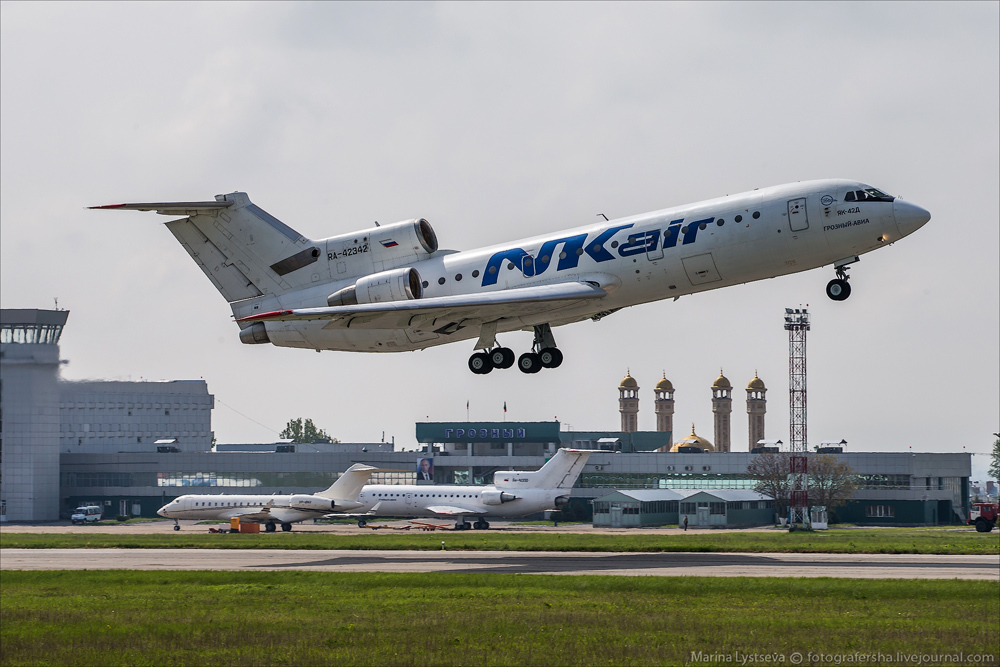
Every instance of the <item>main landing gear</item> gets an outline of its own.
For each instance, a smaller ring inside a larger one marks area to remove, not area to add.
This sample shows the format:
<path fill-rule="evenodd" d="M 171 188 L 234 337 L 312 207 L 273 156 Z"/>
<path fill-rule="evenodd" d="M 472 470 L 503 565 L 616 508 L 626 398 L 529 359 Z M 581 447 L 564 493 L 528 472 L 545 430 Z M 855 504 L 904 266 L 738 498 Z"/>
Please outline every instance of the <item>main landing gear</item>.
<path fill-rule="evenodd" d="M 555 368 L 562 364 L 563 355 L 557 347 L 549 325 L 544 324 L 534 327 L 534 339 L 532 350 L 521 355 L 516 359 L 518 368 L 524 373 L 531 374 L 537 373 L 543 368 Z M 469 359 L 468 365 L 471 371 L 476 374 L 488 374 L 494 369 L 508 369 L 515 363 L 515 354 L 511 349 L 497 346 L 483 352 L 476 352 Z"/>
<path fill-rule="evenodd" d="M 274 521 L 270 521 L 265 524 L 265 532 L 276 532 L 276 525 Z M 292 523 L 282 523 L 280 524 L 282 532 L 287 532 L 292 530 Z"/>
<path fill-rule="evenodd" d="M 490 524 L 484 519 L 478 517 L 474 523 L 470 523 L 463 517 L 456 521 L 454 530 L 467 530 L 471 529 L 482 530 L 489 530 Z"/>
<path fill-rule="evenodd" d="M 848 281 L 850 277 L 847 272 L 850 264 L 859 259 L 855 256 L 851 261 L 835 264 L 837 278 L 830 281 L 826 287 L 826 293 L 829 298 L 835 301 L 844 301 L 851 295 L 851 287 Z"/>

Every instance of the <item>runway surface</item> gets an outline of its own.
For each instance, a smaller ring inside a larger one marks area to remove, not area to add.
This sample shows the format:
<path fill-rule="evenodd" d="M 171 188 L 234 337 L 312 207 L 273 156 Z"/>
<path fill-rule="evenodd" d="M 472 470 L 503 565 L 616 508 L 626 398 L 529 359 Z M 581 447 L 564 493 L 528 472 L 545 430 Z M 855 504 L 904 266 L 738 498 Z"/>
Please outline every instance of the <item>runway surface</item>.
<path fill-rule="evenodd" d="M 629 553 L 434 551 L 329 550 L 145 549 L 0 549 L 0 569 L 39 570 L 76 570 L 91 569 L 267 571 L 295 570 L 345 572 L 478 572 L 536 574 L 595 574 L 633 576 L 677 576 L 832 577 L 873 579 L 968 579 L 1000 581 L 1000 556 L 844 554 L 673 553 Z"/>

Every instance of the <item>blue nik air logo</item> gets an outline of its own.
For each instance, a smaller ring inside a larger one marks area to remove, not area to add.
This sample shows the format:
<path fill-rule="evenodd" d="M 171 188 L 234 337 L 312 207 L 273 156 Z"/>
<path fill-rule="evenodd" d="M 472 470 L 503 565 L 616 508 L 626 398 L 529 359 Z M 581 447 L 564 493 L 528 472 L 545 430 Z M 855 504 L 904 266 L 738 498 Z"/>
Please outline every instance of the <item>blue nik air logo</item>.
<path fill-rule="evenodd" d="M 608 249 L 613 237 L 621 231 L 632 228 L 634 224 L 629 224 L 606 228 L 590 240 L 586 234 L 546 240 L 534 256 L 519 247 L 497 252 L 490 257 L 483 276 L 482 287 L 498 283 L 499 273 L 505 262 L 520 270 L 527 277 L 542 275 L 556 259 L 556 271 L 577 268 L 584 253 L 597 263 L 612 261 L 616 256 Z M 675 247 L 681 237 L 681 245 L 694 244 L 698 230 L 716 219 L 711 217 L 689 223 L 682 227 L 683 219 L 671 221 L 665 230 L 657 228 L 628 234 L 627 239 L 616 248 L 617 255 L 623 258 Z"/>

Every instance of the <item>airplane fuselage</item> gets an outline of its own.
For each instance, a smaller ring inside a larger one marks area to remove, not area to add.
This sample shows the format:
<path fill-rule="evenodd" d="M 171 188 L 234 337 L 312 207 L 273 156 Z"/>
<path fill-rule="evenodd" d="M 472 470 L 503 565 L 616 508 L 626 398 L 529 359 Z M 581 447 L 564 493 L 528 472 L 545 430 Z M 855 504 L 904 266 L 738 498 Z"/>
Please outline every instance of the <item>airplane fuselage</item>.
<path fill-rule="evenodd" d="M 775 186 L 468 251 L 439 251 L 407 264 L 421 276 L 424 298 L 492 292 L 577 280 L 598 285 L 608 293 L 603 298 L 558 305 L 546 311 L 497 320 L 496 332 L 525 329 L 544 324 L 555 326 L 603 316 L 625 307 L 803 271 L 831 264 L 856 262 L 856 257 L 894 242 L 918 228 L 929 218 L 924 210 L 898 199 L 846 201 L 848 195 L 871 188 L 863 183 L 845 180 L 822 180 Z M 480 336 L 480 321 L 454 322 L 447 327 L 401 317 L 397 328 L 368 328 L 362 316 L 348 326 L 332 328 L 323 320 L 267 321 L 267 336 L 274 345 L 317 349 L 383 352 L 414 350 Z M 326 252 L 316 285 L 279 295 L 265 295 L 231 304 L 237 319 L 271 310 L 326 307 L 328 296 L 355 282 L 357 276 L 381 270 L 376 258 L 379 238 L 358 235 L 355 245 L 341 237 L 316 243 Z M 346 278 L 334 280 L 339 267 Z"/>
<path fill-rule="evenodd" d="M 363 505 L 356 510 L 357 514 L 369 514 L 373 516 L 409 517 L 478 516 L 489 518 L 509 518 L 522 516 L 557 508 L 558 498 L 569 497 L 570 489 L 548 489 L 534 488 L 524 489 L 498 488 L 494 485 L 482 486 L 454 485 L 366 485 L 357 500 Z M 443 507 L 452 507 L 456 510 L 465 509 L 469 511 L 439 511 Z M 501 493 L 511 498 L 501 500 Z"/>

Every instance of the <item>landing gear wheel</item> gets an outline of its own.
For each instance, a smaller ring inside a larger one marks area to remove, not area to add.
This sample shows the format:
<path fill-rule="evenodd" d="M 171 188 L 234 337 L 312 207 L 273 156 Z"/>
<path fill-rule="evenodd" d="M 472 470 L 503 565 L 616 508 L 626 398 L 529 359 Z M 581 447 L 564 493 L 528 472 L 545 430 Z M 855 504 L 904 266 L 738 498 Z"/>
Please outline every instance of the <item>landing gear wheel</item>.
<path fill-rule="evenodd" d="M 178 531 L 180 530 L 180 526 L 177 524 L 175 524 L 173 528 L 173 530 Z"/>
<path fill-rule="evenodd" d="M 548 348 L 544 348 L 538 353 L 542 366 L 546 368 L 555 368 L 561 365 L 564 356 L 558 348 L 550 347 Z"/>
<path fill-rule="evenodd" d="M 490 359 L 494 367 L 498 369 L 505 369 L 509 368 L 514 364 L 516 357 L 513 351 L 508 348 L 501 347 L 493 350 L 489 353 Z"/>
<path fill-rule="evenodd" d="M 268 522 L 265 526 L 265 532 L 275 532 L 276 528 L 274 523 L 272 522 Z"/>
<path fill-rule="evenodd" d="M 842 301 L 847 299 L 851 293 L 851 288 L 849 283 L 845 279 L 837 278 L 838 279 L 831 280 L 826 287 L 826 293 L 829 298 L 835 301 Z"/>
<path fill-rule="evenodd" d="M 363 519 L 359 519 L 357 523 L 359 528 L 364 528 L 368 525 L 367 524 L 366 520 Z"/>
<path fill-rule="evenodd" d="M 543 366 L 539 355 L 532 352 L 528 352 L 521 355 L 518 359 L 518 367 L 523 373 L 532 374 L 539 372 Z"/>
<path fill-rule="evenodd" d="M 480 519 L 475 521 L 473 525 L 474 529 L 478 530 L 482 530 L 486 529 L 486 522 L 485 522 Z"/>
<path fill-rule="evenodd" d="M 288 532 L 292 530 L 292 524 L 290 523 L 281 523 L 281 528 L 283 532 Z"/>
<path fill-rule="evenodd" d="M 484 352 L 480 352 L 472 355 L 469 359 L 468 365 L 471 371 L 476 374 L 486 374 L 492 371 L 494 366 L 491 360 L 490 355 Z"/>

